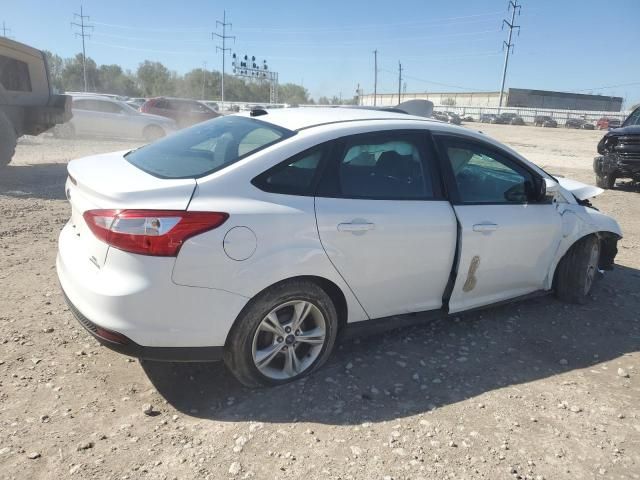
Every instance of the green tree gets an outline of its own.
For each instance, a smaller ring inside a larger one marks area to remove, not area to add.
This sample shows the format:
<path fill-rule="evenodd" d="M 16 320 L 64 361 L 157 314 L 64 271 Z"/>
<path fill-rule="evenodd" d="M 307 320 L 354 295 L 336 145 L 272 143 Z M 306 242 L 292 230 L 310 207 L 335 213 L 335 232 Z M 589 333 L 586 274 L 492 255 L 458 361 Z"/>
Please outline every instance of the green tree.
<path fill-rule="evenodd" d="M 99 82 L 98 91 L 102 93 L 110 93 L 129 96 L 136 96 L 140 95 L 140 91 L 136 85 L 135 79 L 131 76 L 130 72 L 125 73 L 120 66 L 115 64 L 113 65 L 101 65 L 98 70 Z"/>
<path fill-rule="evenodd" d="M 302 86 L 290 83 L 286 83 L 279 86 L 278 93 L 279 103 L 298 104 L 305 104 L 309 103 L 309 94 L 307 90 Z"/>
<path fill-rule="evenodd" d="M 144 96 L 173 95 L 176 87 L 175 77 L 172 78 L 172 74 L 164 65 L 159 62 L 154 62 L 146 60 L 139 65 L 137 72 L 137 80 L 138 86 Z"/>
<path fill-rule="evenodd" d="M 65 90 L 64 87 L 63 78 L 64 60 L 60 56 L 49 51 L 45 50 L 44 53 L 49 70 L 50 80 L 53 86 L 56 91 L 61 92 Z"/>
<path fill-rule="evenodd" d="M 66 91 L 84 91 L 83 63 L 82 54 L 78 53 L 75 57 L 64 60 L 64 64 L 61 75 L 62 79 L 62 84 Z M 95 91 L 99 86 L 99 78 L 97 66 L 94 60 L 89 57 L 86 58 L 87 88 L 88 91 Z"/>

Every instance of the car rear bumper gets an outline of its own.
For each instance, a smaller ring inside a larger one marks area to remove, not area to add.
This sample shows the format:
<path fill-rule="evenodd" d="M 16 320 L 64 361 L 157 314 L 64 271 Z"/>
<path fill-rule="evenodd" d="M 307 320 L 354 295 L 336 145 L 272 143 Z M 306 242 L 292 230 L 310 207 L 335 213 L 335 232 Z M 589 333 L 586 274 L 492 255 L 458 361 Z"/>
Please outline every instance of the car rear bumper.
<path fill-rule="evenodd" d="M 72 311 L 84 326 L 105 345 L 123 353 L 145 358 L 175 360 L 213 360 L 218 358 L 232 324 L 248 301 L 247 297 L 216 289 L 180 286 L 172 282 L 171 274 L 176 259 L 134 255 L 112 248 L 108 252 L 106 262 L 99 268 L 87 258 L 72 227 L 68 224 L 61 232 L 56 266 L 60 284 Z"/>
<path fill-rule="evenodd" d="M 197 362 L 220 361 L 223 357 L 224 346 L 200 347 L 149 347 L 140 345 L 120 333 L 102 328 L 84 316 L 70 300 L 63 289 L 63 295 L 70 310 L 81 325 L 99 342 L 104 346 L 119 353 L 130 356 L 149 360 L 179 362 Z"/>

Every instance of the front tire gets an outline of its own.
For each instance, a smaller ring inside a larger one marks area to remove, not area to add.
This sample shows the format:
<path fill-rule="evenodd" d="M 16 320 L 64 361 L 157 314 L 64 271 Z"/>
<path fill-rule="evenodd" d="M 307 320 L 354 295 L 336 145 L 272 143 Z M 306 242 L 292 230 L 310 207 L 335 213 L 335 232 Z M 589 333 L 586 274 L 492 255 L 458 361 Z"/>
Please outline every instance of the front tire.
<path fill-rule="evenodd" d="M 312 281 L 306 280 L 291 280 L 271 287 L 252 300 L 240 314 L 230 333 L 225 346 L 224 360 L 227 366 L 241 383 L 251 388 L 278 385 L 294 381 L 316 370 L 327 360 L 334 346 L 338 327 L 338 319 L 335 305 L 325 291 Z"/>
<path fill-rule="evenodd" d="M 10 162 L 15 152 L 17 142 L 17 138 L 15 130 L 12 124 L 4 113 L 0 112 L 0 168 L 7 166 Z"/>
<path fill-rule="evenodd" d="M 164 130 L 160 127 L 156 125 L 150 125 L 145 128 L 143 134 L 145 141 L 152 142 L 161 138 L 165 136 Z"/>
<path fill-rule="evenodd" d="M 556 294 L 559 299 L 569 303 L 582 304 L 586 303 L 593 284 L 599 271 L 600 245 L 599 239 L 594 235 L 588 235 L 575 243 L 567 252 L 558 265 L 556 275 L 556 286 L 555 290 Z"/>
<path fill-rule="evenodd" d="M 611 189 L 614 187 L 616 179 L 615 175 L 611 173 L 607 174 L 601 174 L 603 175 L 596 174 L 596 185 L 601 188 L 606 189 Z"/>

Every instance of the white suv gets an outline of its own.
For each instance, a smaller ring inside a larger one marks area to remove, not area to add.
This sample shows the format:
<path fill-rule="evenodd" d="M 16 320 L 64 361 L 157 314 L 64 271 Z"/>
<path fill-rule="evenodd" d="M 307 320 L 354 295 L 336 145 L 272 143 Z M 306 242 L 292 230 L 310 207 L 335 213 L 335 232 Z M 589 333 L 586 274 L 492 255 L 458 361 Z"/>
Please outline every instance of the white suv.
<path fill-rule="evenodd" d="M 133 151 L 100 155 L 70 162 L 66 187 L 73 216 L 60 234 L 57 268 L 63 291 L 80 322 L 104 344 L 123 353 L 153 359 L 178 360 L 224 360 L 240 381 L 251 386 L 279 384 L 300 377 L 319 367 L 329 356 L 338 334 L 351 327 L 372 328 L 371 319 L 383 319 L 390 328 L 411 321 L 459 312 L 551 290 L 567 301 L 584 302 L 598 270 L 612 267 L 621 230 L 615 220 L 590 207 L 587 199 L 602 190 L 565 179 L 556 179 L 505 146 L 479 133 L 440 122 L 395 112 L 344 108 L 255 110 L 250 113 L 220 117 Z"/>

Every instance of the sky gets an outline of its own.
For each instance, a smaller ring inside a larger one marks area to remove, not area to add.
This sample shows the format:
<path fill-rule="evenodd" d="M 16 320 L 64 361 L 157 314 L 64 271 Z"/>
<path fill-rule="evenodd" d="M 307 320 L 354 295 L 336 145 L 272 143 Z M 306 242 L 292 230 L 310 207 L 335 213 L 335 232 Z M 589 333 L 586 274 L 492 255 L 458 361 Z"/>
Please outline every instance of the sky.
<path fill-rule="evenodd" d="M 100 64 L 118 64 L 133 71 L 145 59 L 160 61 L 180 74 L 195 68 L 222 69 L 222 54 L 215 48 L 222 43 L 212 40 L 212 31 L 222 35 L 222 28 L 216 24 L 226 10 L 227 22 L 233 23 L 227 33 L 236 37 L 226 45 L 239 55 L 254 55 L 279 74 L 280 83 L 301 83 L 316 98 L 322 95 L 352 97 L 358 86 L 367 94 L 374 90 L 374 50 L 378 50 L 378 92 L 396 92 L 398 88 L 398 62 L 402 63 L 407 92 L 499 91 L 504 61 L 503 41 L 507 39 L 508 29 L 501 30 L 502 19 L 511 19 L 507 0 L 412 0 L 392 2 L 388 0 L 347 1 L 255 0 L 184 0 L 180 2 L 161 0 L 86 0 L 81 4 L 93 28 L 87 42 L 87 55 Z M 640 64 L 638 52 L 640 41 L 640 0 L 617 0 L 609 3 L 601 0 L 519 0 L 523 7 L 515 23 L 521 26 L 519 35 L 514 31 L 514 51 L 510 58 L 506 87 L 542 89 L 623 96 L 627 107 L 640 102 Z M 0 0 L 0 30 L 4 21 L 13 39 L 68 57 L 81 51 L 81 42 L 70 23 L 80 8 L 80 0 Z"/>

